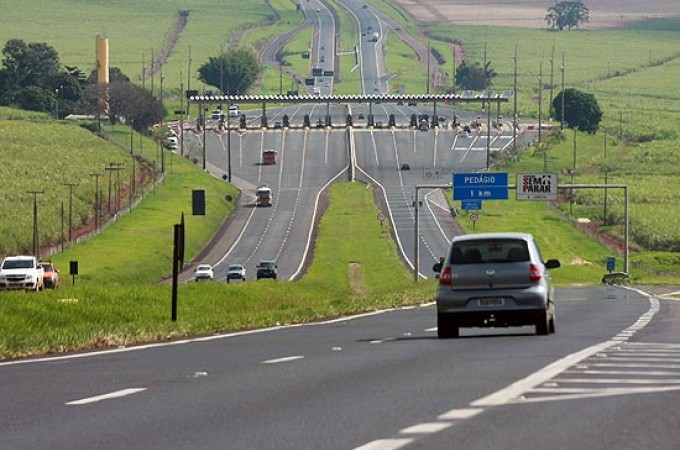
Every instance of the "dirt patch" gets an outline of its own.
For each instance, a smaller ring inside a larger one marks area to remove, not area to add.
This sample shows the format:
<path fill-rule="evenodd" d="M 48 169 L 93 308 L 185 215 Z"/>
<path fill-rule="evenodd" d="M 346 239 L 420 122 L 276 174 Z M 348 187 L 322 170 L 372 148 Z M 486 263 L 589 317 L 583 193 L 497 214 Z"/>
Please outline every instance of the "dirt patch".
<path fill-rule="evenodd" d="M 445 23 L 465 25 L 482 25 L 505 26 L 528 28 L 547 28 L 545 17 L 548 8 L 554 4 L 554 0 L 491 0 L 487 1 L 457 0 L 393 0 L 393 2 L 409 14 L 415 21 L 429 23 Z M 633 22 L 655 18 L 680 17 L 680 2 L 676 0 L 584 0 L 583 2 L 589 9 L 590 22 L 579 28 L 586 29 L 600 29 L 620 27 Z"/>
<path fill-rule="evenodd" d="M 180 36 L 188 21 L 190 10 L 181 10 L 168 33 L 163 47 L 158 55 L 154 57 L 149 67 L 144 67 L 142 78 L 143 80 L 152 77 L 156 72 L 160 71 L 162 67 L 166 62 L 171 53 L 178 41 Z"/>
<path fill-rule="evenodd" d="M 365 286 L 363 282 L 361 264 L 356 262 L 349 262 L 348 267 L 348 271 L 349 285 L 352 292 L 357 295 L 366 295 L 366 290 Z"/>

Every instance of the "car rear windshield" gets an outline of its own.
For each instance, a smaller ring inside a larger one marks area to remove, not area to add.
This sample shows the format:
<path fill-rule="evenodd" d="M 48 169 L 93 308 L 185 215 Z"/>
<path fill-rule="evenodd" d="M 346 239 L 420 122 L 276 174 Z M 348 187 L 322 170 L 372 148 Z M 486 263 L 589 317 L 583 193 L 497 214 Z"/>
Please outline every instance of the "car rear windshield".
<path fill-rule="evenodd" d="M 454 244 L 451 251 L 450 260 L 450 264 L 506 263 L 521 262 L 529 261 L 529 253 L 526 241 L 514 239 L 486 239 L 484 240 L 478 240 L 462 241 Z"/>

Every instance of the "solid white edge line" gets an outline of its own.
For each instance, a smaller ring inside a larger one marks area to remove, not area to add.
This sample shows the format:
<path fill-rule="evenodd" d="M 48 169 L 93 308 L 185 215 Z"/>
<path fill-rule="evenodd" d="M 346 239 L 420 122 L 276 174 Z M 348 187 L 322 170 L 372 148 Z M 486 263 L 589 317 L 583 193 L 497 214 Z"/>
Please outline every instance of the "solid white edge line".
<path fill-rule="evenodd" d="M 129 388 L 109 393 L 91 397 L 73 401 L 67 402 L 66 401 L 65 405 L 84 405 L 106 400 L 132 395 L 146 390 L 148 388 Z"/>

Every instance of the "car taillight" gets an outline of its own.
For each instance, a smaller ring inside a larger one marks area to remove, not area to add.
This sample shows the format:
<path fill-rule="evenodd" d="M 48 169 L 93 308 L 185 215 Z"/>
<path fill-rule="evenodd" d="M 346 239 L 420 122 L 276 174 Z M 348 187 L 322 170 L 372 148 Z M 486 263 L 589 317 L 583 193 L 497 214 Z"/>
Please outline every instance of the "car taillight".
<path fill-rule="evenodd" d="M 540 281 L 542 277 L 541 272 L 538 266 L 534 264 L 530 264 L 529 266 L 530 274 L 530 281 L 532 282 L 536 282 Z"/>
<path fill-rule="evenodd" d="M 442 286 L 450 286 L 451 284 L 451 270 L 450 266 L 446 266 L 442 271 L 439 278 L 439 285 Z"/>

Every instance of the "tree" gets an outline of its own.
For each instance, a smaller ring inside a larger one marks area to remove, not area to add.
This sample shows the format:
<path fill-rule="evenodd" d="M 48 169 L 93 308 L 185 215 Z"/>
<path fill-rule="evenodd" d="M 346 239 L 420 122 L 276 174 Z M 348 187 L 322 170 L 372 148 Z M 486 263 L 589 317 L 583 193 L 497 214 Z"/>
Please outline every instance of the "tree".
<path fill-rule="evenodd" d="M 108 94 L 109 114 L 114 118 L 123 118 L 126 123 L 130 125 L 136 130 L 141 132 L 146 130 L 154 124 L 160 122 L 163 116 L 163 107 L 158 99 L 151 95 L 151 93 L 130 82 L 121 81 L 117 81 L 109 84 L 108 89 Z"/>
<path fill-rule="evenodd" d="M 581 131 L 593 134 L 598 130 L 602 117 L 602 112 L 594 96 L 594 95 L 582 92 L 572 88 L 568 88 L 563 91 L 564 95 L 560 91 L 555 97 L 552 102 L 555 113 L 557 119 L 562 120 L 562 99 L 564 99 L 564 124 L 570 128 L 577 128 Z"/>
<path fill-rule="evenodd" d="M 56 97 L 55 93 L 44 89 L 38 86 L 32 85 L 26 87 L 17 93 L 15 100 L 15 103 L 22 109 L 36 111 L 42 111 L 54 113 L 57 108 Z"/>
<path fill-rule="evenodd" d="M 216 57 L 212 57 L 198 69 L 199 79 L 205 83 L 221 90 L 222 94 L 231 95 L 238 95 L 246 93 L 256 79 L 259 71 L 259 67 L 257 57 L 252 51 L 245 48 L 233 49 Z"/>
<path fill-rule="evenodd" d="M 477 62 L 468 65 L 466 61 L 464 61 L 456 70 L 455 78 L 457 85 L 461 86 L 462 89 L 473 90 L 484 90 L 489 88 L 492 84 L 492 80 L 497 74 L 491 67 L 491 61 L 487 61 L 486 66 L 486 70 Z"/>
<path fill-rule="evenodd" d="M 0 102 L 4 104 L 12 104 L 19 93 L 28 86 L 38 86 L 46 90 L 51 88 L 51 81 L 59 72 L 59 59 L 57 51 L 45 43 L 27 43 L 19 39 L 12 39 L 7 41 L 2 51 L 4 68 L 0 77 L 4 89 Z"/>
<path fill-rule="evenodd" d="M 2 52 L 4 56 L 3 62 L 4 68 L 0 69 L 0 104 L 13 105 L 26 109 L 55 113 L 57 110 L 61 118 L 73 112 L 76 104 L 80 100 L 83 90 L 87 83 L 83 73 L 76 67 L 67 67 L 61 71 L 57 51 L 45 43 L 26 43 L 22 40 L 14 39 L 7 42 Z"/>
<path fill-rule="evenodd" d="M 548 8 L 548 13 L 545 17 L 545 19 L 553 30 L 563 31 L 566 27 L 569 30 L 589 21 L 589 9 L 580 1 L 562 1 Z"/>

